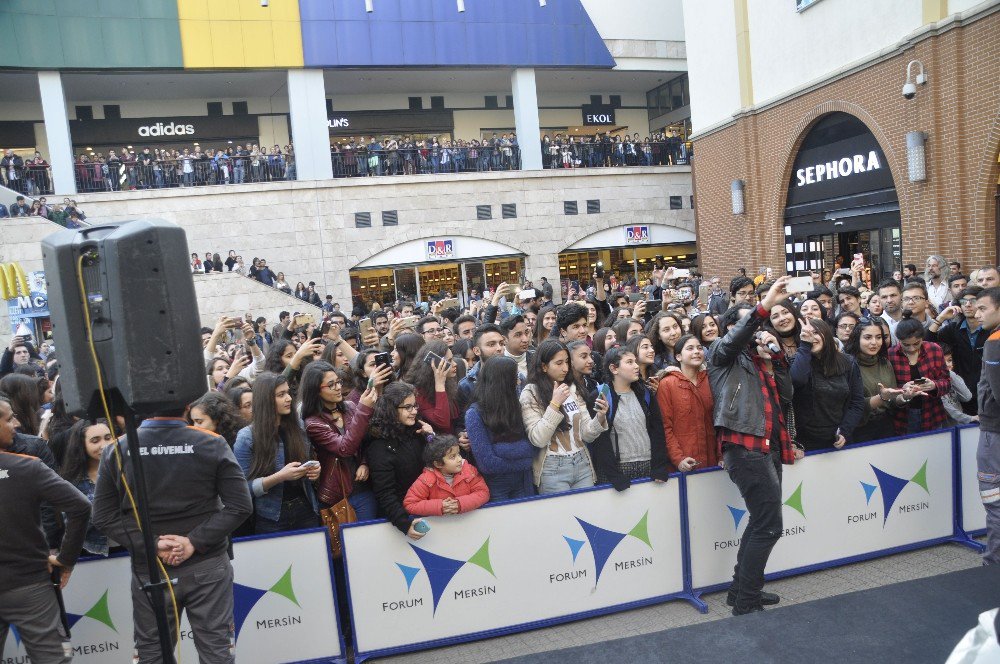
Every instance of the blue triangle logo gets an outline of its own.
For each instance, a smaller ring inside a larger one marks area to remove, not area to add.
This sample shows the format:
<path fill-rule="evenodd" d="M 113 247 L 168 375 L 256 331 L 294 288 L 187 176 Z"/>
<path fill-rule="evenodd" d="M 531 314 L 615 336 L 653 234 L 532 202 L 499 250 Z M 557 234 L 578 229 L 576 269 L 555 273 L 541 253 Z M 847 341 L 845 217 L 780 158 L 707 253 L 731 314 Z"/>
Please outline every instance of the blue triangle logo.
<path fill-rule="evenodd" d="M 595 559 L 596 577 L 595 586 L 599 581 L 603 568 L 617 546 L 627 534 L 604 529 L 577 518 L 578 522 L 584 531 L 589 542 Z"/>
<path fill-rule="evenodd" d="M 726 505 L 730 511 L 734 521 L 734 529 L 738 530 L 740 523 L 742 519 L 746 514 L 747 510 L 734 507 L 730 505 Z"/>
<path fill-rule="evenodd" d="M 420 559 L 431 586 L 434 612 L 435 612 L 444 591 L 456 573 L 465 565 L 467 561 L 457 560 L 438 555 L 410 544 L 411 547 Z"/>
<path fill-rule="evenodd" d="M 583 541 L 574 539 L 564 535 L 564 539 L 567 543 L 571 551 L 574 564 L 582 547 L 586 543 Z"/>
<path fill-rule="evenodd" d="M 421 571 L 420 568 L 404 565 L 399 563 L 395 563 L 402 573 L 406 581 L 408 593 L 413 581 L 417 574 Z"/>
<path fill-rule="evenodd" d="M 870 464 L 870 465 L 876 476 L 877 481 L 882 493 L 884 512 L 883 524 L 885 524 L 894 503 L 905 486 L 909 483 L 909 479 L 903 479 L 890 474 L 883 471 Z"/>
<path fill-rule="evenodd" d="M 870 504 L 870 501 L 873 494 L 877 487 L 876 485 L 869 484 L 862 481 L 860 483 L 865 493 L 866 497 L 866 504 Z"/>
<path fill-rule="evenodd" d="M 257 603 L 268 591 L 240 584 L 234 582 L 233 586 L 234 600 L 234 609 L 233 613 L 235 629 L 235 637 L 238 639 L 243 626 L 249 614 Z"/>
<path fill-rule="evenodd" d="M 14 638 L 16 645 L 20 646 L 21 640 L 20 634 L 18 628 L 14 625 L 10 625 L 10 630 Z"/>

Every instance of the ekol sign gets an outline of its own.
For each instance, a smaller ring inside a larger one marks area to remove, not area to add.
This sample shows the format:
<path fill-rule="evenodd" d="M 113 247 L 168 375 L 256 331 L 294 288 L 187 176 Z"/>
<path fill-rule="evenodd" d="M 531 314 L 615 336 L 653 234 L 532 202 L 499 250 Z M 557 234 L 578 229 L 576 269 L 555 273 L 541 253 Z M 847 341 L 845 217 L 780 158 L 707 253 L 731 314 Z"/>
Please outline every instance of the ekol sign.
<path fill-rule="evenodd" d="M 174 122 L 168 122 L 165 124 L 160 121 L 153 125 L 145 125 L 138 128 L 138 135 L 144 137 L 150 137 L 182 135 L 192 135 L 196 132 L 193 124 L 181 124 Z"/>

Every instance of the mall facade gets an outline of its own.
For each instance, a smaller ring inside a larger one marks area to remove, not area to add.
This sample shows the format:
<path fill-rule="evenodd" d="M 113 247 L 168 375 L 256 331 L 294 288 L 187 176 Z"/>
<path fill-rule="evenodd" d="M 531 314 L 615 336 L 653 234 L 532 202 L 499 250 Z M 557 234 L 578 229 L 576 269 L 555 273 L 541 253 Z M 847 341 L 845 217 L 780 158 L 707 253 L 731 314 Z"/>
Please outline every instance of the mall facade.
<path fill-rule="evenodd" d="M 94 223 L 155 216 L 178 222 L 187 230 L 190 250 L 266 257 L 291 283 L 312 281 L 339 301 L 385 302 L 403 296 L 425 299 L 430 293 L 461 292 L 543 276 L 566 285 L 587 280 L 598 260 L 621 278 L 644 278 L 656 263 L 692 268 L 697 264 L 691 179 L 690 112 L 681 2 L 570 0 L 435 0 L 417 3 L 401 0 L 239 0 L 223 3 L 184 0 L 79 6 L 73 3 L 8 4 L 0 8 L 16 46 L 0 54 L 0 146 L 29 159 L 38 151 L 45 162 L 46 179 L 33 181 L 29 195 L 73 196 Z M 432 158 L 403 144 L 431 145 L 434 140 L 444 147 L 490 143 L 498 157 L 467 159 L 475 168 L 408 172 L 405 159 Z M 240 148 L 279 153 L 278 168 L 252 176 L 251 157 L 238 185 L 233 160 L 223 172 L 210 155 Z M 188 152 L 195 157 L 188 175 L 184 156 L 170 158 L 154 173 L 137 165 L 144 149 Z M 594 141 L 625 142 L 622 157 L 577 145 Z M 0 258 L 15 256 L 33 271 L 32 254 L 6 242 Z M 105 39 L 104 32 L 143 39 Z M 364 145 L 364 169 L 353 152 Z M 569 148 L 549 149 L 545 137 Z M 33 37 L 47 33 L 44 49 Z"/>
<path fill-rule="evenodd" d="M 765 0 L 739 0 L 708 5 L 692 0 L 684 2 L 691 87 L 699 256 L 705 274 L 731 275 L 734 263 L 794 272 L 832 268 L 839 256 L 847 266 L 855 253 L 863 254 L 875 281 L 912 262 L 922 270 L 926 257 L 936 253 L 961 262 L 966 273 L 997 261 L 997 227 L 1000 217 L 998 153 L 1000 149 L 1000 2 L 967 0 L 883 0 L 866 4 L 818 0 L 776 3 Z"/>

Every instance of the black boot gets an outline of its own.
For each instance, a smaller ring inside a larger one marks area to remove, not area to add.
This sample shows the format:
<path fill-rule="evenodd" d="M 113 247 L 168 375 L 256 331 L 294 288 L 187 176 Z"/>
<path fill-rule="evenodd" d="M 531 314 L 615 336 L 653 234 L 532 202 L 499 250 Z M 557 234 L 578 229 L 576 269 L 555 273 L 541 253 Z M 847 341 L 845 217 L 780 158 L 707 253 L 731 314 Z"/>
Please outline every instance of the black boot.
<path fill-rule="evenodd" d="M 760 605 L 774 605 L 780 603 L 780 598 L 777 594 L 762 591 L 760 595 Z M 738 592 L 731 588 L 730 589 L 727 596 L 727 605 L 735 608 Z"/>

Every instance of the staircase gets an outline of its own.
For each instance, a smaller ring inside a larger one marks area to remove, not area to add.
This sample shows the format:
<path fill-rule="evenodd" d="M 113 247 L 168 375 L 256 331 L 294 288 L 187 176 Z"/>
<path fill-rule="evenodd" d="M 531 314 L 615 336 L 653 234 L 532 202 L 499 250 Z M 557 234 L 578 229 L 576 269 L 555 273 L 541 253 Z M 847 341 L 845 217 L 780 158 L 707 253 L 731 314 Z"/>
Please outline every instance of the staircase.
<path fill-rule="evenodd" d="M 269 327 L 277 323 L 279 312 L 284 311 L 313 314 L 317 321 L 322 320 L 322 309 L 248 277 L 242 276 L 234 272 L 213 273 L 209 274 L 194 274 L 194 281 L 202 327 L 214 327 L 220 316 L 242 317 L 249 311 L 254 317 L 263 316 L 267 318 Z"/>

